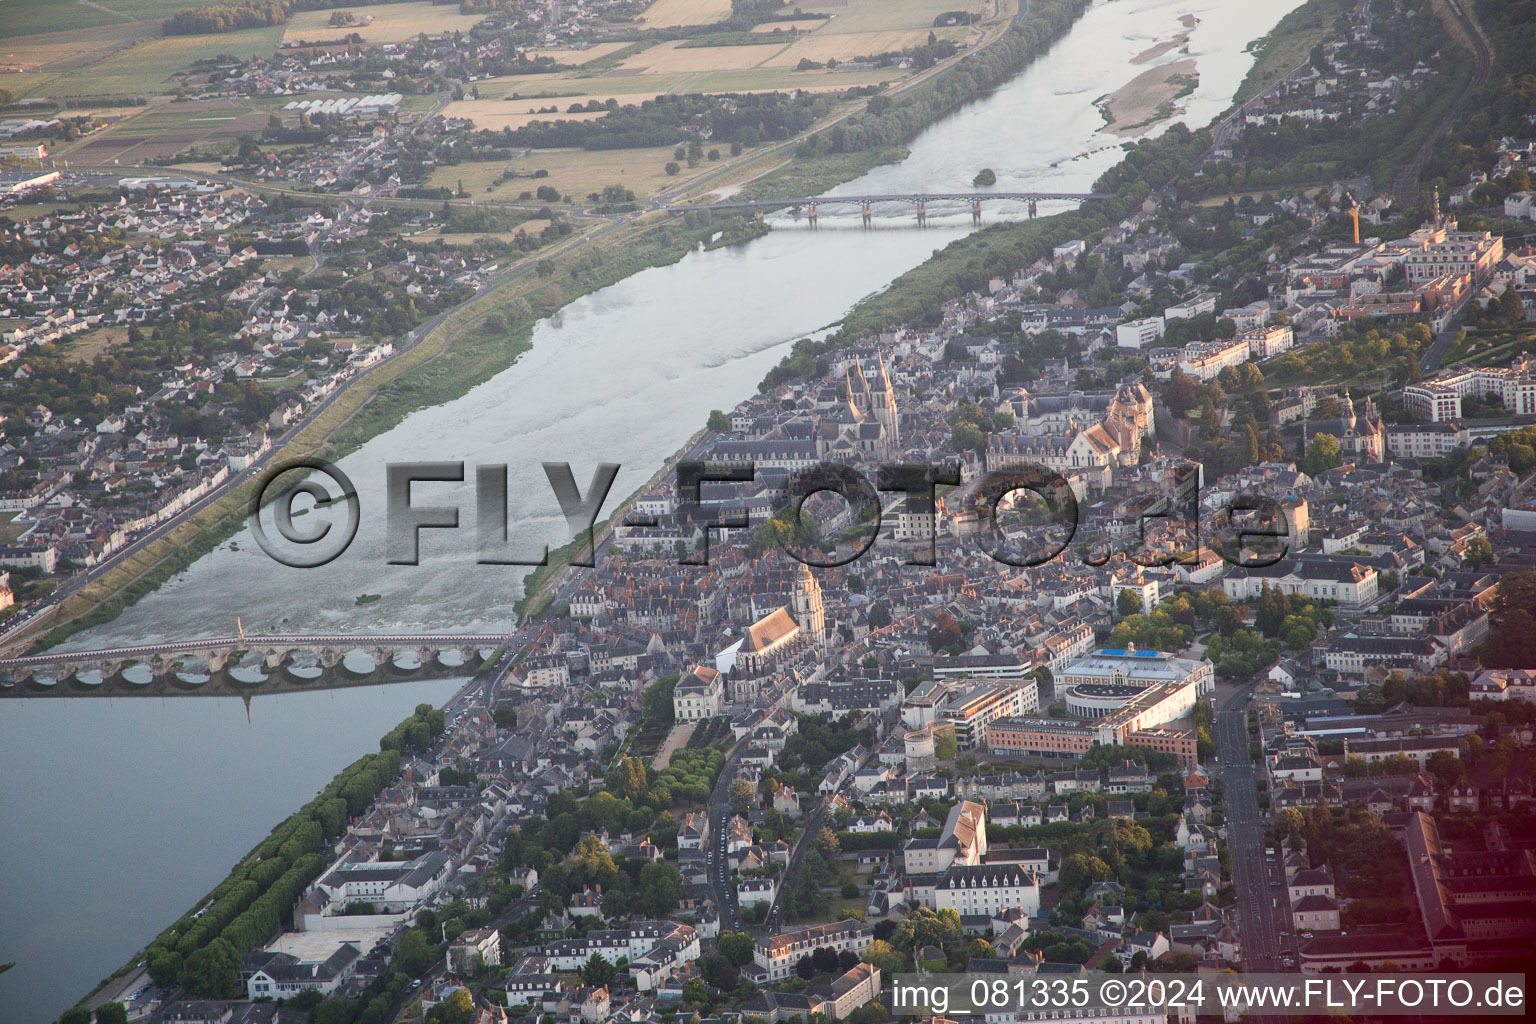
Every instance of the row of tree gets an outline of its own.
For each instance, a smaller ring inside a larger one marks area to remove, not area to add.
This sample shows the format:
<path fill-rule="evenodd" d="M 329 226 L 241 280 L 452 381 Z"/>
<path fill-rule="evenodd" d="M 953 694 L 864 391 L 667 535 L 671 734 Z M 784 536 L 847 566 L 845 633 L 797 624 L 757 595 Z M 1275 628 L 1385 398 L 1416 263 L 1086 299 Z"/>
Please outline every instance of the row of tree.
<path fill-rule="evenodd" d="M 288 8 L 282 0 L 242 0 L 237 3 L 227 3 L 183 9 L 162 22 L 162 33 L 167 36 L 221 33 L 280 24 L 287 20 Z"/>
<path fill-rule="evenodd" d="M 325 868 L 324 846 L 343 833 L 351 817 L 364 812 L 377 795 L 400 774 L 400 750 L 386 747 L 381 753 L 364 756 L 337 775 L 316 797 L 284 821 L 200 905 L 157 936 L 145 954 L 147 968 L 157 985 L 168 987 L 180 984 L 192 995 L 208 998 L 229 998 L 222 994 L 238 987 L 239 953 L 258 947 L 283 924 L 296 901 Z M 414 715 L 391 732 L 402 731 L 432 708 L 421 704 Z"/>

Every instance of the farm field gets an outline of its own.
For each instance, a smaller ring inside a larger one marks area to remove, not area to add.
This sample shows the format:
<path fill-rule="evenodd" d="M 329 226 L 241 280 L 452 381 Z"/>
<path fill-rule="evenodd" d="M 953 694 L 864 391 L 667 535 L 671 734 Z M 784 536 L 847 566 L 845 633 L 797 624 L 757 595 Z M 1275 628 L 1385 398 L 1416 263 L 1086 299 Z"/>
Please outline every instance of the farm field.
<path fill-rule="evenodd" d="M 478 240 L 488 238 L 510 243 L 519 231 L 523 231 L 532 236 L 536 236 L 550 224 L 548 220 L 536 218 L 522 223 L 514 231 L 500 232 L 483 232 L 441 233 L 436 229 L 411 236 L 413 242 L 428 243 L 440 240 L 446 244 L 460 246 L 473 244 Z"/>
<path fill-rule="evenodd" d="M 461 101 L 450 105 L 448 116 L 495 118 L 499 114 L 527 113 L 528 106 L 551 105 L 548 101 L 558 99 L 562 111 L 573 103 L 614 98 L 621 104 L 634 103 L 660 95 L 705 92 L 764 92 L 797 89 L 815 92 L 836 91 L 864 85 L 901 81 L 911 73 L 893 68 L 797 71 L 792 67 L 746 67 L 700 71 L 674 71 L 669 73 L 615 74 L 586 77 L 565 74 L 495 78 L 475 83 L 482 98 L 478 101 Z M 752 53 L 771 48 L 735 47 Z M 502 121 L 491 121 L 482 126 L 500 128 Z M 719 48 L 704 48 L 680 53 L 697 53 Z"/>
<path fill-rule="evenodd" d="M 888 31 L 902 29 L 919 29 L 928 30 L 939 14 L 950 11 L 966 11 L 989 18 L 993 11 L 993 0 L 796 0 L 795 6 L 806 12 L 831 15 L 827 27 L 818 31 L 823 34 L 834 34 Z"/>
<path fill-rule="evenodd" d="M 112 326 L 99 328 L 81 333 L 62 342 L 60 347 L 62 355 L 74 362 L 85 363 L 127 341 L 128 328 Z"/>
<path fill-rule="evenodd" d="M 198 59 L 224 54 L 245 57 L 269 55 L 275 50 L 282 33 L 282 26 L 269 26 L 222 34 L 152 38 L 138 42 L 88 65 L 52 73 L 46 70 L 34 75 L 9 76 L 1 85 L 18 97 L 114 96 L 148 96 L 170 91 L 173 86 L 171 76 Z"/>
<path fill-rule="evenodd" d="M 531 49 L 526 51 L 528 58 L 548 57 L 559 63 L 577 66 L 583 65 L 627 47 L 630 43 L 620 42 L 607 42 L 592 45 L 583 49 L 559 48 Z"/>
<path fill-rule="evenodd" d="M 684 47 L 680 41 L 657 44 L 624 60 L 619 66 L 618 74 L 695 72 L 742 69 L 756 67 L 770 61 L 784 48 L 778 44 L 701 47 Z"/>
<path fill-rule="evenodd" d="M 793 30 L 801 32 L 810 32 L 821 28 L 827 24 L 826 19 L 802 19 L 804 20 L 766 22 L 753 27 L 751 31 L 755 33 L 770 34 L 777 32 L 781 34 L 788 34 Z"/>
<path fill-rule="evenodd" d="M 731 0 L 656 0 L 640 17 L 644 27 L 655 28 L 718 23 L 731 15 Z"/>
<path fill-rule="evenodd" d="M 370 16 L 374 19 L 367 25 L 332 26 L 329 19 L 335 11 L 327 9 L 294 13 L 283 27 L 283 42 L 339 38 L 355 32 L 370 44 L 404 41 L 423 33 L 434 35 L 444 32 L 466 31 L 483 19 L 485 15 L 463 15 L 454 7 L 447 7 L 426 2 L 411 2 L 354 8 L 352 12 L 359 22 Z"/>
<path fill-rule="evenodd" d="M 608 111 L 565 113 L 566 108 L 572 103 L 585 103 L 592 99 L 606 101 L 611 95 L 588 95 L 561 98 L 557 104 L 546 100 L 467 100 L 450 103 L 443 112 L 446 117 L 471 119 L 478 128 L 499 131 L 505 128 L 516 130 L 533 121 L 569 120 L 573 121 L 590 120 L 603 116 Z M 611 96 L 621 104 L 635 104 L 654 98 L 655 92 L 634 94 L 621 94 Z M 562 111 L 557 114 L 537 113 L 537 108 L 558 105 Z"/>
<path fill-rule="evenodd" d="M 469 197 L 516 201 L 522 191 L 534 192 L 539 186 L 548 186 L 579 201 L 611 184 L 623 185 L 642 199 L 666 187 L 678 185 L 716 165 L 704 160 L 695 170 L 683 166 L 678 176 L 666 176 L 664 165 L 674 159 L 671 146 L 639 149 L 589 151 L 577 149 L 534 150 L 508 161 L 478 161 L 436 168 L 428 180 L 428 186 L 456 189 L 461 181 Z M 515 170 L 520 176 L 485 192 L 507 167 Z M 549 176 L 535 179 L 530 176 L 537 170 L 547 170 Z"/>
<path fill-rule="evenodd" d="M 114 162 L 131 163 L 172 156 L 195 144 L 204 145 L 232 140 L 241 135 L 259 133 L 266 125 L 268 113 L 243 105 L 235 105 L 225 99 L 193 103 L 161 104 L 131 117 L 112 129 L 93 136 L 66 153 L 75 165 L 105 165 Z"/>
<path fill-rule="evenodd" d="M 105 8 L 87 5 L 70 0 L 4 0 L 0 7 L 0 40 L 37 34 L 57 32 L 63 24 L 73 28 L 89 28 L 108 25 L 120 25 L 136 19 L 122 17 Z"/>
<path fill-rule="evenodd" d="M 931 32 L 937 37 L 962 42 L 969 30 L 964 28 L 916 29 L 847 33 L 832 32 L 830 28 L 803 36 L 765 62 L 764 66 L 781 66 L 794 67 L 804 58 L 824 64 L 829 58 L 841 61 L 923 45 Z"/>

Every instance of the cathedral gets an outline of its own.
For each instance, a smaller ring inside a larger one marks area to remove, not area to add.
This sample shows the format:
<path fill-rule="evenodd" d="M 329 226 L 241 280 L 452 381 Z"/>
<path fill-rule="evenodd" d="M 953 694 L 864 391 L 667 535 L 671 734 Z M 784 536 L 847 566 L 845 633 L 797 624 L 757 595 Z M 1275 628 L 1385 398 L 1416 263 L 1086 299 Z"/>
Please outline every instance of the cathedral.
<path fill-rule="evenodd" d="M 819 424 L 816 440 L 818 458 L 841 458 L 849 460 L 862 456 L 888 457 L 900 451 L 899 415 L 894 392 L 882 355 L 877 354 L 877 384 L 872 388 L 861 362 L 857 360 L 846 372 L 847 402 Z"/>
<path fill-rule="evenodd" d="M 826 642 L 825 616 L 821 590 L 809 567 L 801 564 L 788 603 L 760 618 L 749 627 L 736 657 L 736 666 L 742 675 L 750 676 L 762 674 L 784 658 L 806 649 L 820 650 Z"/>

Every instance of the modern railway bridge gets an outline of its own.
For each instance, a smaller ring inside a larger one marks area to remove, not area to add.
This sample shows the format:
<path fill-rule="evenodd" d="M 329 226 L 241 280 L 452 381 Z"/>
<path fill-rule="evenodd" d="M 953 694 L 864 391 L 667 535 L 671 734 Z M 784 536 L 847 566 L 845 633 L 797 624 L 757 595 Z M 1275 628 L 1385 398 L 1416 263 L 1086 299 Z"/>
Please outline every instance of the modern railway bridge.
<path fill-rule="evenodd" d="M 753 209 L 760 220 L 766 210 L 787 207 L 804 210 L 811 226 L 817 226 L 819 206 L 852 206 L 860 209 L 864 226 L 872 227 L 875 204 L 900 203 L 914 206 L 918 225 L 926 225 L 930 204 L 969 204 L 973 222 L 980 225 L 982 218 L 982 204 L 986 201 L 1027 202 L 1029 218 L 1038 216 L 1038 203 L 1044 201 L 1080 202 L 1108 197 L 1102 193 L 1026 192 L 942 192 L 842 195 L 769 199 L 727 199 L 709 203 L 663 204 L 658 209 L 674 212 Z"/>
<path fill-rule="evenodd" d="M 0 658 L 0 697 L 182 695 L 241 696 L 376 684 L 474 671 L 485 654 L 512 641 L 508 634 L 298 634 L 252 635 L 242 634 L 196 640 Z"/>

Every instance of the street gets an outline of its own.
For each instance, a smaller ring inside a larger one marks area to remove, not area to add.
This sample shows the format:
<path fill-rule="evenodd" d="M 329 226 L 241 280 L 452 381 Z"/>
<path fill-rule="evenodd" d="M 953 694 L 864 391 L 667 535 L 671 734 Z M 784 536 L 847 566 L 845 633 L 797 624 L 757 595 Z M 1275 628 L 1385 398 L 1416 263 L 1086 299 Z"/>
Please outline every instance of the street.
<path fill-rule="evenodd" d="M 1295 938 L 1289 934 L 1289 907 L 1281 864 L 1266 862 L 1264 839 L 1265 820 L 1257 803 L 1257 782 L 1263 769 L 1249 760 L 1246 705 L 1252 687 L 1234 691 L 1217 714 L 1216 727 L 1228 843 L 1234 887 L 1238 895 L 1239 921 L 1244 969 L 1250 973 L 1273 973 L 1295 968 Z"/>

